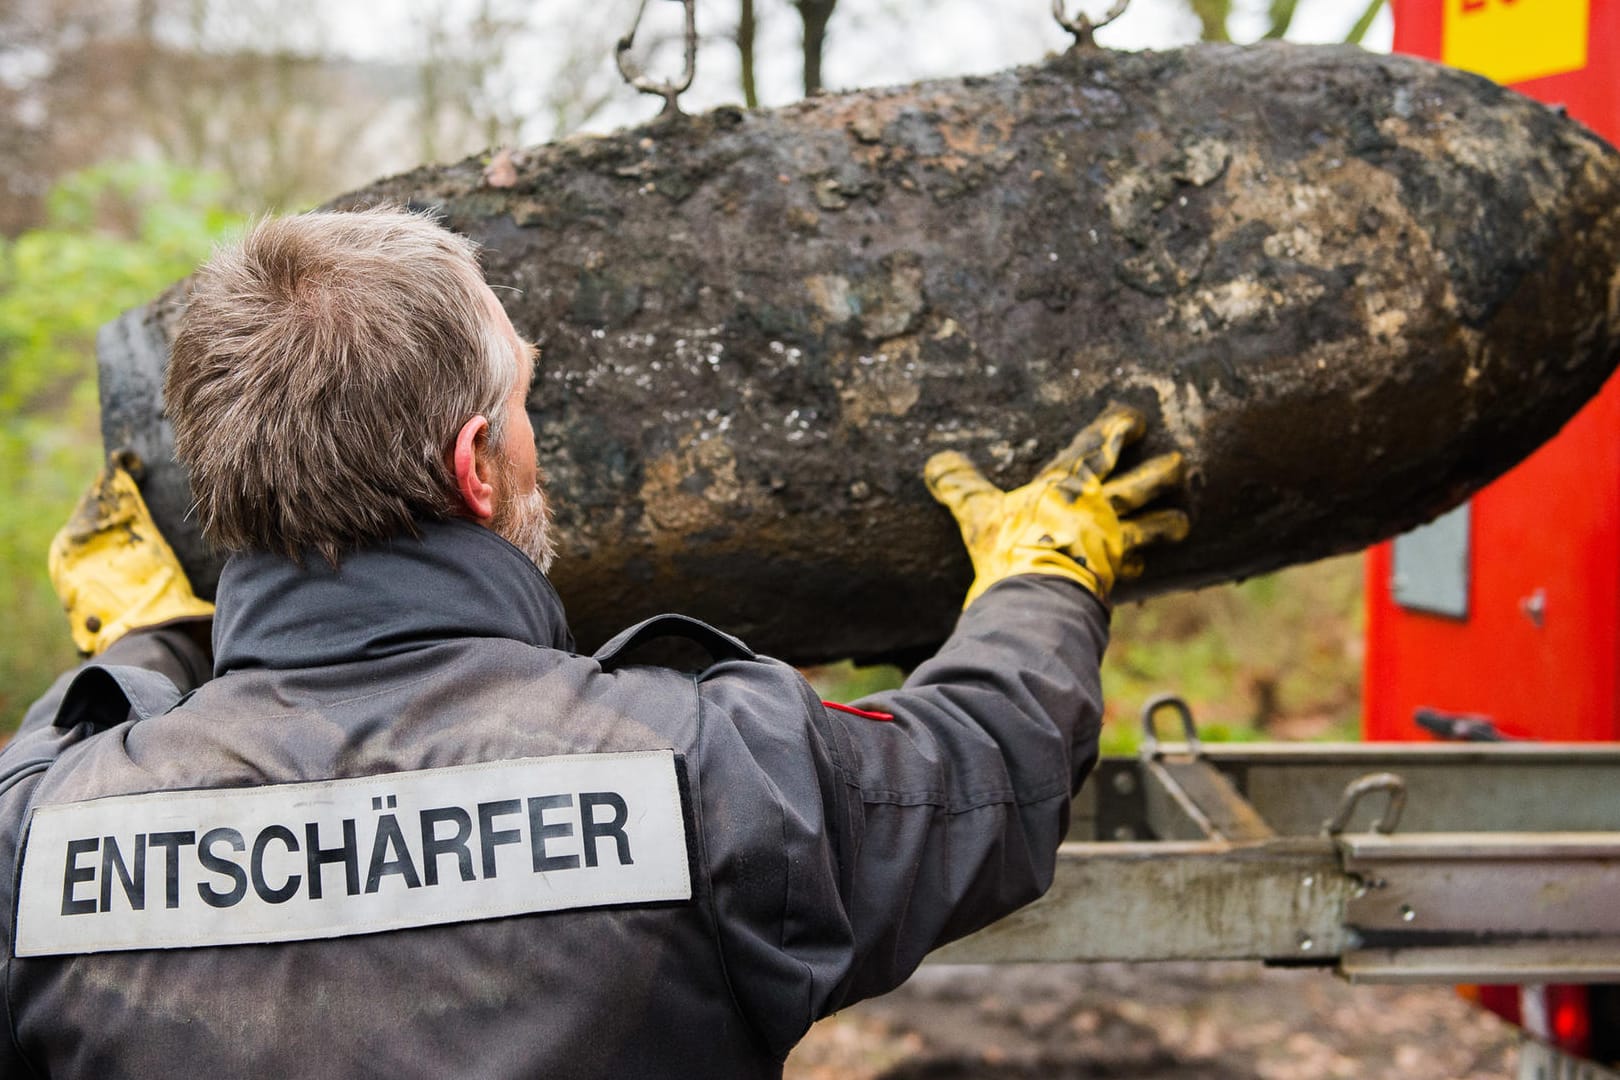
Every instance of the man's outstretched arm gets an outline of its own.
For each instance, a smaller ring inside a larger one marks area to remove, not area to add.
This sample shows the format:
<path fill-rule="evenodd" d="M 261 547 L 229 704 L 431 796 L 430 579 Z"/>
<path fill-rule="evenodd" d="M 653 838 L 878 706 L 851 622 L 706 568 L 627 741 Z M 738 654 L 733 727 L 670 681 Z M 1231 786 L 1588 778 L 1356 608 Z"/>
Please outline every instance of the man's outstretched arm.
<path fill-rule="evenodd" d="M 1049 576 L 1020 575 L 995 584 L 968 607 L 944 648 L 914 671 L 903 687 L 858 702 L 860 708 L 893 716 L 890 721 L 873 721 L 829 709 L 825 725 L 838 795 L 828 803 L 842 837 L 838 887 L 853 944 L 851 969 L 829 988 L 822 1014 L 891 989 L 909 976 L 926 954 L 1040 897 L 1051 884 L 1057 847 L 1068 829 L 1070 800 L 1097 760 L 1102 711 L 1099 665 L 1107 639 L 1107 608 L 1072 582 Z"/>
<path fill-rule="evenodd" d="M 926 471 L 931 491 L 957 516 L 977 576 L 953 636 L 899 688 L 856 703 L 867 716 L 811 704 L 809 736 L 802 741 L 784 738 L 783 718 L 733 680 L 717 678 L 707 688 L 773 786 L 784 852 L 782 896 L 731 894 L 781 911 L 780 927 L 733 932 L 749 920 L 721 918 L 728 953 L 766 993 L 751 1012 L 773 1046 L 791 1045 L 811 1020 L 903 982 L 930 950 L 992 921 L 1041 895 L 1051 883 L 1057 847 L 1067 828 L 1070 799 L 1096 759 L 1101 713 L 1099 666 L 1107 635 L 1106 597 L 1116 578 L 1139 572 L 1142 545 L 1184 537 L 1188 521 L 1178 510 L 1132 514 L 1181 479 L 1182 464 L 1175 454 L 1153 460 L 1116 479 L 1107 479 L 1125 445 L 1144 431 L 1140 414 L 1115 407 L 1089 426 L 1026 487 L 1002 493 L 958 454 L 936 456 Z"/>
<path fill-rule="evenodd" d="M 938 655 L 917 669 L 900 689 L 862 705 L 894 716 L 887 729 L 833 721 L 845 743 L 843 772 L 856 774 L 848 816 L 859 828 L 855 869 L 843 887 L 861 960 L 831 1004 L 883 992 L 904 979 L 929 950 L 964 935 L 1042 895 L 1051 884 L 1057 848 L 1068 828 L 1070 801 L 1096 761 L 1102 711 L 1099 667 L 1107 638 L 1107 599 L 1117 579 L 1141 573 L 1142 546 L 1185 536 L 1188 519 L 1178 510 L 1135 513 L 1182 478 L 1180 455 L 1160 456 L 1119 477 L 1111 476 L 1126 445 L 1145 433 L 1145 419 L 1134 410 L 1113 406 L 1085 428 L 1024 487 L 1003 493 L 957 452 L 935 455 L 924 471 L 930 490 L 957 520 L 976 572 L 958 627 Z M 931 796 L 926 832 L 904 807 L 919 795 Z M 905 917 L 884 919 L 880 912 L 899 910 Z"/>

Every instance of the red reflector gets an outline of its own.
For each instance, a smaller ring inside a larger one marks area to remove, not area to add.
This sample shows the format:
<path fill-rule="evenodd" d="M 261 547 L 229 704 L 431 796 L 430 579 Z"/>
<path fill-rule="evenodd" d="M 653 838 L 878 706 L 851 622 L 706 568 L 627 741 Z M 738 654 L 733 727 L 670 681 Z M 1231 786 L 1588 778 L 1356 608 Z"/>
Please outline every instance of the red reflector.
<path fill-rule="evenodd" d="M 882 712 L 862 710 L 851 706 L 827 701 L 821 702 L 825 707 L 864 718 L 869 720 L 886 722 L 893 721 L 894 715 Z"/>
<path fill-rule="evenodd" d="M 1590 1051 L 1590 1021 L 1585 987 L 1577 985 L 1557 985 L 1548 987 L 1548 992 L 1551 1032 L 1557 1046 L 1576 1056 L 1586 1056 Z"/>

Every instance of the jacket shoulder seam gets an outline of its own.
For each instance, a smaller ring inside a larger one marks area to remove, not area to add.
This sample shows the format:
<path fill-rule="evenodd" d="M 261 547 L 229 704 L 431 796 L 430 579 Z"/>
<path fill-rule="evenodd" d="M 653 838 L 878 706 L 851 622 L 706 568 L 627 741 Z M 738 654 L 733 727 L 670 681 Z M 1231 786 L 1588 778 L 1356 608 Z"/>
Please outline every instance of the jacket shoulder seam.
<path fill-rule="evenodd" d="M 789 903 L 792 886 L 791 860 L 789 860 L 789 872 L 785 873 L 783 916 L 778 929 L 783 936 L 779 946 L 784 955 L 793 955 L 803 971 L 806 990 L 803 1016 L 806 1031 L 818 1019 L 815 1005 L 816 985 L 814 971 L 807 962 L 787 950 L 785 938 L 787 914 L 791 909 Z M 806 734 L 813 739 L 818 732 L 817 720 L 826 718 L 826 711 L 820 698 L 801 673 L 789 667 L 784 674 L 793 681 L 805 710 Z M 826 838 L 835 867 L 842 867 L 844 863 L 840 828 L 825 829 Z M 839 773 L 834 739 L 828 741 L 826 754 L 829 762 Z M 822 822 L 825 827 L 829 809 L 838 813 L 838 807 L 827 807 L 824 802 L 834 797 L 831 792 L 823 790 Z M 783 844 L 786 851 L 786 818 L 783 814 Z"/>
<path fill-rule="evenodd" d="M 706 917 L 723 978 L 734 1009 L 748 1027 L 751 1036 L 774 1060 L 777 1056 L 766 1035 L 754 1022 L 739 995 L 728 957 L 724 938 L 721 931 L 710 861 L 706 823 L 701 821 L 703 789 L 701 761 L 706 745 L 706 729 L 705 705 L 700 675 L 691 675 L 688 680 L 694 695 L 695 721 L 695 746 L 699 760 L 691 771 L 693 786 L 694 818 L 698 820 L 699 863 L 703 877 Z"/>
<path fill-rule="evenodd" d="M 973 793 L 963 798 L 954 799 L 939 790 L 905 791 L 865 788 L 846 767 L 833 763 L 847 785 L 858 793 L 863 804 L 877 806 L 930 806 L 947 815 L 962 814 L 997 805 L 1014 805 L 1022 807 L 1044 802 L 1056 796 L 1069 794 L 1069 784 L 1061 779 L 1054 780 L 1022 795 L 1009 788 Z"/>

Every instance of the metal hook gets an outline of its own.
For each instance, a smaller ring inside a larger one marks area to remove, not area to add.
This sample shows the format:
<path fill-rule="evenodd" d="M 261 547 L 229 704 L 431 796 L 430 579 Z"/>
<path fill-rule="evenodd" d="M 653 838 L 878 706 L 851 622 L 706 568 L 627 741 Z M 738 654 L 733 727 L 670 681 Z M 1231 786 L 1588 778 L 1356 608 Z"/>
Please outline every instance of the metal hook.
<path fill-rule="evenodd" d="M 1346 786 L 1336 813 L 1323 826 L 1323 833 L 1329 836 L 1337 836 L 1343 832 L 1363 796 L 1376 791 L 1388 792 L 1388 802 L 1381 818 L 1374 826 L 1374 831 L 1386 835 L 1393 832 L 1402 814 L 1406 799 L 1406 786 L 1403 778 L 1396 774 L 1386 772 L 1365 775 Z"/>
<path fill-rule="evenodd" d="M 1083 13 L 1078 14 L 1071 20 L 1066 13 L 1067 0 L 1052 0 L 1053 16 L 1062 27 L 1075 37 L 1075 46 L 1095 46 L 1094 31 L 1118 19 L 1128 6 L 1129 0 L 1116 0 L 1106 13 L 1098 21 L 1092 21 Z"/>
<path fill-rule="evenodd" d="M 678 0 L 683 4 L 685 17 L 684 36 L 684 73 L 676 82 L 663 82 L 651 79 L 628 57 L 635 35 L 641 24 L 649 0 L 641 0 L 635 21 L 629 32 L 619 39 L 615 51 L 616 64 L 624 80 L 638 91 L 663 98 L 666 103 L 659 117 L 665 117 L 682 115 L 678 102 L 679 95 L 689 89 L 694 78 L 698 41 L 695 19 L 695 0 Z"/>
<path fill-rule="evenodd" d="M 1143 757 L 1150 758 L 1160 755 L 1159 742 L 1155 728 L 1155 714 L 1167 708 L 1177 713 L 1181 719 L 1185 740 L 1192 758 L 1201 757 L 1202 747 L 1190 708 L 1180 696 L 1172 694 L 1162 694 L 1150 699 L 1142 709 L 1143 736 L 1140 751 Z"/>

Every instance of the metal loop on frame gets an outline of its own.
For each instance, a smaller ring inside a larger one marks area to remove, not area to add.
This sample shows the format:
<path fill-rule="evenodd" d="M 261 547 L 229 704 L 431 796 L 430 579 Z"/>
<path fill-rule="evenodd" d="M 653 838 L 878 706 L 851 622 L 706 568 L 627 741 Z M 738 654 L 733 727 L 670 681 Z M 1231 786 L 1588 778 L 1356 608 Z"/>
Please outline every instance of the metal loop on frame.
<path fill-rule="evenodd" d="M 1150 699 L 1144 706 L 1141 713 L 1143 728 L 1143 736 L 1140 749 L 1143 757 L 1156 757 L 1160 753 L 1159 742 L 1155 727 L 1156 714 L 1165 710 L 1173 711 L 1180 717 L 1184 736 L 1190 754 L 1195 758 L 1201 756 L 1202 746 L 1190 708 L 1183 698 L 1174 694 L 1162 694 Z"/>
<path fill-rule="evenodd" d="M 1345 830 L 1358 804 L 1364 796 L 1377 791 L 1387 792 L 1388 800 L 1383 815 L 1374 826 L 1374 831 L 1384 835 L 1391 834 L 1396 827 L 1404 809 L 1407 788 L 1404 779 L 1397 774 L 1385 772 L 1365 775 L 1346 786 L 1336 813 L 1323 826 L 1323 832 L 1329 836 L 1337 836 Z"/>

